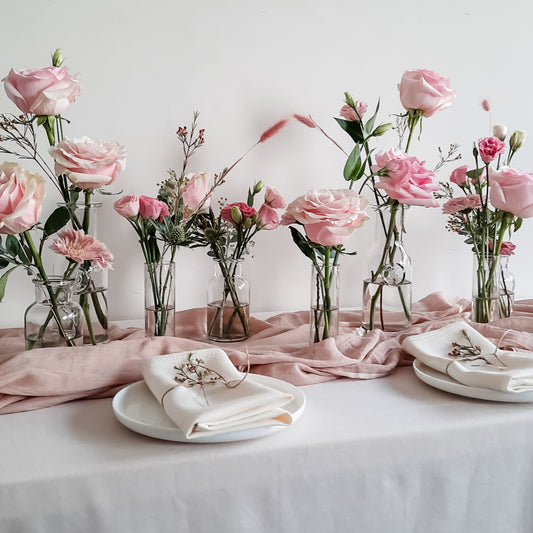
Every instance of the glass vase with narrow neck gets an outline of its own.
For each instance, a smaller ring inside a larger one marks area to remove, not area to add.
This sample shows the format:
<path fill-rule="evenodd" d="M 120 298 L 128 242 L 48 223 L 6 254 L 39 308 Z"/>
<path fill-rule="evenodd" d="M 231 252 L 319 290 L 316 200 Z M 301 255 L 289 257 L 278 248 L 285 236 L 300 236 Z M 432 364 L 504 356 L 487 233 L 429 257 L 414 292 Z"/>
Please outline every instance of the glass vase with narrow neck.
<path fill-rule="evenodd" d="M 78 266 L 76 274 L 75 298 L 82 308 L 85 321 L 83 343 L 93 345 L 104 343 L 108 340 L 108 304 L 107 300 L 108 278 L 108 273 L 106 269 L 95 268 L 94 264 L 90 261 L 85 261 Z M 71 229 L 78 230 L 83 230 L 85 234 L 98 238 L 98 215 L 103 203 L 93 202 L 84 204 L 59 204 L 59 207 L 65 209 L 69 216 Z"/>
<path fill-rule="evenodd" d="M 311 280 L 310 333 L 309 342 L 313 344 L 337 335 L 338 331 L 340 268 L 339 264 L 333 265 L 323 263 L 321 264 L 312 266 Z"/>
<path fill-rule="evenodd" d="M 482 254 L 474 254 L 473 261 L 472 304 L 472 321 L 480 323 L 488 323 L 501 318 L 507 318 L 511 316 L 514 306 L 515 280 L 508 267 L 509 255 Z"/>
<path fill-rule="evenodd" d="M 68 346 L 82 345 L 83 325 L 83 318 L 82 309 L 73 299 L 74 279 L 65 280 L 59 277 L 51 277 L 47 280 L 34 279 L 35 293 L 35 301 L 27 308 L 24 318 L 24 330 L 26 349 Z"/>
<path fill-rule="evenodd" d="M 247 339 L 250 333 L 249 318 L 250 289 L 247 281 L 242 274 L 242 259 L 215 259 L 214 274 L 208 283 L 207 290 L 207 312 L 206 317 L 207 335 L 210 340 L 221 342 L 235 342 Z"/>
<path fill-rule="evenodd" d="M 161 261 L 157 263 L 145 263 L 145 282 L 145 335 L 149 337 L 158 336 L 175 336 L 175 262 Z"/>
<path fill-rule="evenodd" d="M 374 244 L 368 256 L 368 263 L 367 272 L 363 282 L 363 293 L 362 326 L 365 331 L 376 329 L 393 332 L 403 330 L 411 326 L 412 287 L 412 275 L 411 260 L 405 248 L 403 240 L 404 234 L 404 222 L 406 207 L 396 201 L 391 204 L 376 208 L 374 216 L 375 226 Z"/>

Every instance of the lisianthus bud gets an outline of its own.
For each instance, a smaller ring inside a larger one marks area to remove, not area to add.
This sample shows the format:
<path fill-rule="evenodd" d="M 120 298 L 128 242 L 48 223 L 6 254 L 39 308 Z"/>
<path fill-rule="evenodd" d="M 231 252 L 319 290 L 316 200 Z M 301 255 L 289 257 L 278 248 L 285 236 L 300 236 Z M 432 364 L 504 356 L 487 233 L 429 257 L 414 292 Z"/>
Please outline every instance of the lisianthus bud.
<path fill-rule="evenodd" d="M 372 135 L 375 136 L 380 136 L 384 134 L 393 127 L 393 123 L 385 123 L 387 124 L 382 124 L 377 127 L 374 131 Z"/>
<path fill-rule="evenodd" d="M 345 103 L 354 109 L 356 108 L 356 102 L 348 91 L 344 93 L 345 97 Z"/>
<path fill-rule="evenodd" d="M 238 206 L 235 205 L 231 207 L 231 217 L 232 221 L 236 224 L 240 224 L 242 222 L 243 218 L 242 212 L 240 210 Z"/>
<path fill-rule="evenodd" d="M 55 67 L 60 67 L 64 61 L 62 53 L 62 49 L 58 48 L 59 49 L 56 49 L 52 57 L 52 65 Z"/>
<path fill-rule="evenodd" d="M 493 135 L 499 139 L 499 140 L 504 141 L 507 135 L 508 130 L 507 126 L 501 125 L 494 125 L 493 128 Z"/>
<path fill-rule="evenodd" d="M 253 189 L 253 193 L 254 195 L 259 193 L 262 189 L 263 187 L 263 183 L 260 179 L 254 186 Z"/>
<path fill-rule="evenodd" d="M 524 143 L 527 137 L 527 133 L 525 131 L 517 130 L 515 131 L 514 131 L 510 138 L 509 142 L 511 150 L 515 151 L 519 149 Z"/>
<path fill-rule="evenodd" d="M 250 229 L 254 223 L 254 222 L 253 218 L 255 217 L 257 219 L 257 217 L 258 216 L 254 215 L 254 217 L 250 218 L 245 219 L 244 223 L 243 224 L 244 229 Z"/>

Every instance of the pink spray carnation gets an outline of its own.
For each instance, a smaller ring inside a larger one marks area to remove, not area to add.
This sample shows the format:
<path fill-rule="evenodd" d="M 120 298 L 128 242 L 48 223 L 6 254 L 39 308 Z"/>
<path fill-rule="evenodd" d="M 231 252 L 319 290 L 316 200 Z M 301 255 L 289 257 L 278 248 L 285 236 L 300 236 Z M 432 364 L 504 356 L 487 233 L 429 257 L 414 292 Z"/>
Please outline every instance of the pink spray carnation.
<path fill-rule="evenodd" d="M 84 230 L 78 230 L 68 229 L 59 232 L 54 242 L 50 245 L 50 249 L 56 253 L 67 257 L 76 262 L 81 263 L 85 261 L 92 261 L 95 266 L 102 269 L 112 268 L 113 256 L 106 245 L 90 235 L 85 234 Z"/>
<path fill-rule="evenodd" d="M 433 196 L 433 192 L 439 190 L 440 186 L 434 173 L 424 167 L 424 162 L 419 161 L 416 157 L 408 155 L 395 148 L 385 152 L 379 152 L 375 158 L 376 163 L 372 168 L 373 173 L 384 169 L 386 174 L 380 176 L 375 188 L 383 189 L 390 198 L 397 200 L 401 203 L 411 205 L 418 205 L 428 207 L 438 207 L 438 203 Z"/>
<path fill-rule="evenodd" d="M 480 197 L 476 193 L 471 195 L 467 195 L 463 197 L 453 198 L 449 200 L 443 205 L 442 210 L 443 214 L 454 214 L 470 209 L 480 209 L 482 206 Z"/>
<path fill-rule="evenodd" d="M 490 175 L 490 202 L 496 208 L 511 213 L 520 218 L 528 218 L 533 217 L 533 175 L 514 168 L 504 167 L 502 169 L 492 171 Z"/>
<path fill-rule="evenodd" d="M 161 221 L 163 217 L 169 217 L 169 209 L 167 204 L 154 198 L 145 196 L 139 196 L 139 216 L 145 219 L 150 218 L 157 221 Z"/>
<path fill-rule="evenodd" d="M 4 162 L 0 167 L 0 234 L 19 234 L 29 229 L 37 223 L 41 214 L 43 199 L 45 195 L 45 182 L 41 176 L 28 172 L 16 163 Z"/>
<path fill-rule="evenodd" d="M 223 207 L 220 213 L 222 220 L 234 223 L 232 216 L 232 207 L 238 208 L 244 220 L 251 217 L 256 214 L 255 208 L 249 206 L 245 203 L 239 202 L 234 202 Z"/>
<path fill-rule="evenodd" d="M 139 195 L 128 195 L 121 198 L 114 203 L 114 208 L 117 213 L 122 216 L 126 218 L 135 218 L 139 213 Z"/>
<path fill-rule="evenodd" d="M 50 66 L 42 69 L 28 69 L 19 71 L 12 69 L 4 80 L 4 85 L 7 95 L 22 112 L 38 115 L 49 116 L 55 116 L 61 114 L 77 97 L 80 93 L 81 84 L 77 76 L 70 76 L 67 68 Z"/>
<path fill-rule="evenodd" d="M 487 164 L 494 160 L 496 156 L 505 153 L 506 144 L 502 141 L 495 137 L 487 137 L 479 140 L 478 143 L 478 147 L 480 156 L 483 162 Z"/>

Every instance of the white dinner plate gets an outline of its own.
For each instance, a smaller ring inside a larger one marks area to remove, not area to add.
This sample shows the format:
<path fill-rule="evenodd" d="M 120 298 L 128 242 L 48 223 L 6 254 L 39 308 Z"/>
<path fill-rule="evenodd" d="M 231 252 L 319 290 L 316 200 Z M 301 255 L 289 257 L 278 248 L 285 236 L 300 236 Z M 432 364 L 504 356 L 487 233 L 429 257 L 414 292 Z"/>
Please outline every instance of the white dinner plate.
<path fill-rule="evenodd" d="M 258 427 L 192 439 L 187 439 L 184 434 L 169 417 L 153 395 L 144 380 L 125 387 L 113 397 L 112 406 L 116 418 L 126 427 L 138 433 L 154 438 L 179 442 L 198 443 L 230 442 L 251 439 L 267 435 L 289 427 L 285 425 Z M 292 415 L 293 424 L 301 415 L 307 401 L 302 390 L 284 381 L 272 377 L 255 374 L 250 374 L 246 378 L 293 396 L 293 400 L 282 407 Z"/>
<path fill-rule="evenodd" d="M 435 388 L 454 394 L 472 398 L 492 401 L 509 402 L 533 402 L 533 391 L 521 392 L 508 392 L 468 386 L 461 384 L 445 374 L 437 371 L 415 359 L 413 366 L 416 376 L 425 383 Z"/>

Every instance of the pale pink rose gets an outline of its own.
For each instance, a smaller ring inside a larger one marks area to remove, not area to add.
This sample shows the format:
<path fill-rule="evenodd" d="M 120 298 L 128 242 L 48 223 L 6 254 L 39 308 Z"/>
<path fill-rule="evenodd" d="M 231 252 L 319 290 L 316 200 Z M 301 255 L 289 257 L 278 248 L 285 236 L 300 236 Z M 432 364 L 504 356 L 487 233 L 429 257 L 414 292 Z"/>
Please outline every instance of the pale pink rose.
<path fill-rule="evenodd" d="M 81 189 L 89 189 L 98 188 L 113 182 L 121 171 L 125 169 L 126 159 L 126 149 L 121 145 L 114 142 L 107 142 L 83 137 L 79 139 L 64 140 L 48 150 L 55 162 L 55 171 L 57 175 L 66 174 L 68 178 L 73 184 Z"/>
<path fill-rule="evenodd" d="M 467 195 L 463 197 L 453 198 L 449 200 L 442 206 L 442 210 L 443 214 L 456 214 L 456 213 L 471 209 L 480 209 L 482 206 L 480 197 L 476 193 L 471 195 Z"/>
<path fill-rule="evenodd" d="M 395 148 L 385 152 L 379 152 L 375 157 L 376 164 L 372 166 L 373 173 L 385 169 L 386 175 L 380 176 L 375 188 L 383 189 L 390 198 L 397 200 L 403 204 L 431 207 L 439 207 L 432 193 L 441 187 L 434 173 L 424 167 L 424 162 L 419 161 L 416 157 L 408 155 Z"/>
<path fill-rule="evenodd" d="M 0 234 L 19 234 L 29 229 L 37 223 L 41 214 L 43 199 L 45 195 L 45 181 L 41 176 L 28 172 L 16 163 L 4 162 L 0 167 Z"/>
<path fill-rule="evenodd" d="M 205 172 L 187 174 L 185 177 L 188 181 L 182 195 L 183 200 L 188 209 L 193 212 L 201 208 L 201 210 L 207 210 L 211 204 L 211 200 L 209 194 L 211 187 L 211 175 Z"/>
<path fill-rule="evenodd" d="M 472 169 L 468 165 L 464 165 L 457 168 L 451 173 L 450 178 L 450 182 L 454 183 L 460 187 L 464 185 L 468 180 L 467 174 L 465 173 Z"/>
<path fill-rule="evenodd" d="M 360 119 L 367 110 L 367 104 L 359 101 L 356 103 L 357 113 L 353 108 L 346 104 L 341 108 L 340 112 L 340 116 L 344 118 L 345 120 L 350 121 L 359 121 Z"/>
<path fill-rule="evenodd" d="M 279 217 L 277 211 L 266 203 L 264 203 L 260 208 L 258 212 L 258 221 L 261 225 L 261 229 L 271 230 L 276 229 L 279 225 Z"/>
<path fill-rule="evenodd" d="M 138 216 L 139 212 L 139 195 L 127 195 L 117 200 L 114 204 L 114 208 L 117 213 L 122 216 L 126 218 L 134 218 Z"/>
<path fill-rule="evenodd" d="M 501 245 L 500 251 L 500 255 L 514 255 L 514 250 L 516 249 L 516 245 L 509 241 L 503 241 Z M 492 247 L 492 242 L 491 245 Z"/>
<path fill-rule="evenodd" d="M 506 144 L 502 141 L 495 137 L 487 137 L 479 140 L 478 143 L 478 147 L 480 156 L 483 162 L 487 164 L 494 160 L 496 156 L 505 153 Z"/>
<path fill-rule="evenodd" d="M 265 192 L 264 203 L 271 207 L 275 209 L 284 209 L 287 205 L 284 199 L 281 194 L 277 189 L 273 187 L 267 186 Z"/>
<path fill-rule="evenodd" d="M 400 94 L 400 100 L 405 109 L 420 110 L 424 116 L 429 117 L 437 112 L 450 107 L 455 96 L 455 92 L 450 87 L 450 81 L 431 70 L 422 70 L 405 71 L 398 86 Z"/>
<path fill-rule="evenodd" d="M 504 167 L 499 170 L 493 170 L 490 175 L 490 202 L 496 208 L 511 213 L 520 218 L 529 218 L 533 216 L 533 175 L 510 167 Z"/>
<path fill-rule="evenodd" d="M 163 217 L 169 217 L 169 209 L 167 204 L 161 201 L 151 197 L 143 196 L 139 196 L 139 217 L 146 219 L 150 218 L 157 221 L 161 221 Z"/>
<path fill-rule="evenodd" d="M 364 198 L 359 196 L 355 191 L 348 189 L 331 190 L 326 188 L 321 190 L 310 190 L 304 195 L 297 198 L 287 206 L 286 215 L 282 220 L 285 225 L 291 219 L 304 225 L 307 236 L 311 241 L 324 246 L 337 246 L 343 244 L 346 239 L 355 229 L 360 227 L 369 218 L 365 210 L 369 202 Z"/>
<path fill-rule="evenodd" d="M 66 256 L 76 262 L 81 263 L 85 261 L 90 261 L 97 267 L 103 269 L 112 268 L 113 255 L 105 244 L 99 241 L 95 237 L 86 234 L 83 230 L 66 229 L 59 232 L 50 247 L 51 250 L 58 254 Z"/>
<path fill-rule="evenodd" d="M 42 69 L 32 70 L 28 69 L 19 71 L 12 69 L 4 80 L 4 85 L 7 95 L 22 112 L 38 115 L 53 116 L 59 115 L 73 102 L 80 93 L 81 84 L 77 76 L 70 76 L 67 68 L 50 66 Z"/>

